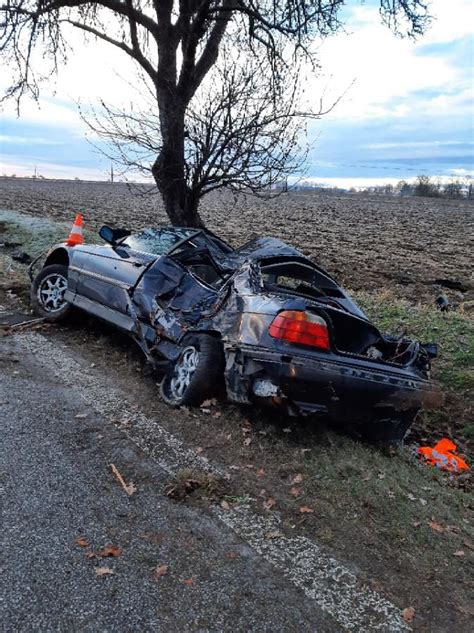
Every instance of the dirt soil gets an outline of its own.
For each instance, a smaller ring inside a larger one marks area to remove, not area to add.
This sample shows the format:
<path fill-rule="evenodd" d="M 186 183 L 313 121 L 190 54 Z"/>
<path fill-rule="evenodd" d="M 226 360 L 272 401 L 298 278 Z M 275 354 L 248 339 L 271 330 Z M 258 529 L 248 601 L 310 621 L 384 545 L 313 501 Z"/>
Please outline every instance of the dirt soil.
<path fill-rule="evenodd" d="M 202 202 L 202 217 L 209 228 L 234 245 L 241 244 L 254 236 L 267 235 L 278 237 L 295 245 L 334 275 L 342 285 L 353 290 L 377 290 L 389 286 L 396 296 L 431 303 L 442 293 L 457 303 L 474 301 L 474 282 L 472 276 L 472 254 L 474 246 L 474 207 L 471 201 L 360 195 L 354 194 L 335 195 L 309 191 L 288 193 L 269 201 L 246 196 L 234 197 L 227 192 L 210 194 Z M 0 208 L 71 221 L 77 211 L 83 213 L 88 227 L 95 229 L 104 223 L 135 229 L 168 223 L 155 188 L 122 184 L 0 178 Z"/>

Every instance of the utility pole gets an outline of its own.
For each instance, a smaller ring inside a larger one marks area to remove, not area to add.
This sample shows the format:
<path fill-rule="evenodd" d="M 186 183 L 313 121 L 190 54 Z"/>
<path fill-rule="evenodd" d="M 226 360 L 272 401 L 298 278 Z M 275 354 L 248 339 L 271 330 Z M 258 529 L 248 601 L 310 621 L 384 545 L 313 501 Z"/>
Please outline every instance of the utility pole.
<path fill-rule="evenodd" d="M 113 164 L 111 164 L 111 167 L 110 178 L 112 184 L 114 181 L 114 177 Z"/>

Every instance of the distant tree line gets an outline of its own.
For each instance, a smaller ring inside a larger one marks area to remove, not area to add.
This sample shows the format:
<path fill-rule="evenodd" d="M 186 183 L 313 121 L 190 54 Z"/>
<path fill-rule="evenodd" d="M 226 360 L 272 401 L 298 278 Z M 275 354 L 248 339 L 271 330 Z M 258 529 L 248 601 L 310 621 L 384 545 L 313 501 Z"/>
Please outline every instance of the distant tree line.
<path fill-rule="evenodd" d="M 396 185 L 388 184 L 368 187 L 359 193 L 369 193 L 381 195 L 401 196 L 402 197 L 410 196 L 440 198 L 447 198 L 458 199 L 463 198 L 474 199 L 474 192 L 473 181 L 470 177 L 462 179 L 453 177 L 449 182 L 443 183 L 440 179 L 434 180 L 430 176 L 421 174 L 416 179 L 415 183 L 409 183 L 404 180 L 399 181 Z M 352 194 L 356 192 L 356 189 L 351 189 Z"/>

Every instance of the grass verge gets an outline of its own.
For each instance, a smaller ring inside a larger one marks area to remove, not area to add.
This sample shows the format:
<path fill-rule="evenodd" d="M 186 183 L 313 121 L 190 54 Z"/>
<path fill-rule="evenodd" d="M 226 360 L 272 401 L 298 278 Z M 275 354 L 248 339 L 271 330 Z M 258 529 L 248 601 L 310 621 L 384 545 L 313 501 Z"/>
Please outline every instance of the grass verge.
<path fill-rule="evenodd" d="M 471 314 L 464 313 L 462 304 L 457 311 L 442 312 L 433 307 L 421 304 L 415 306 L 404 300 L 397 299 L 389 290 L 379 294 L 357 293 L 357 300 L 369 316 L 381 330 L 397 335 L 405 334 L 417 338 L 423 342 L 434 342 L 438 344 L 438 356 L 433 362 L 433 377 L 438 380 L 445 393 L 445 400 L 440 409 L 422 412 L 412 431 L 421 442 L 444 435 L 449 437 L 466 453 L 470 455 L 472 461 L 472 443 L 474 438 L 474 320 Z"/>

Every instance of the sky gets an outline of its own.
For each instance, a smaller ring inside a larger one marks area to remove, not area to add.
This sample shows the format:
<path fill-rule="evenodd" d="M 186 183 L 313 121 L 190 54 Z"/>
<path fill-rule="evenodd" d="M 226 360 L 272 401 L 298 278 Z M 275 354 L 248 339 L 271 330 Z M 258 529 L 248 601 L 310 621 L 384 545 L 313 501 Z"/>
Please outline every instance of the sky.
<path fill-rule="evenodd" d="M 363 186 L 410 180 L 423 173 L 444 180 L 454 177 L 474 177 L 474 47 L 473 40 L 474 6 L 471 0 L 431 0 L 433 23 L 425 35 L 416 41 L 397 38 L 380 22 L 376 0 L 368 0 L 364 3 L 351 2 L 344 10 L 345 30 L 323 41 L 314 41 L 321 69 L 318 77 L 309 83 L 307 91 L 317 104 L 322 95 L 325 107 L 342 97 L 330 113 L 310 125 L 308 132 L 311 149 L 304 175 L 319 183 L 343 186 Z M 34 171 L 46 177 L 105 180 L 109 177 L 110 163 L 86 139 L 86 127 L 79 117 L 77 102 L 97 104 L 101 100 L 119 104 L 128 98 L 130 87 L 123 81 L 133 70 L 125 54 L 110 53 L 110 46 L 89 42 L 87 46 L 81 45 L 56 78 L 43 88 L 39 104 L 27 99 L 23 102 L 19 118 L 12 103 L 4 105 L 0 114 L 0 175 L 32 175 Z M 6 87 L 8 71 L 0 63 L 0 91 Z"/>

